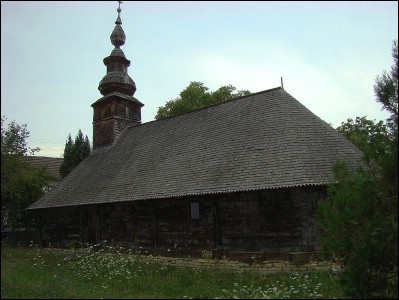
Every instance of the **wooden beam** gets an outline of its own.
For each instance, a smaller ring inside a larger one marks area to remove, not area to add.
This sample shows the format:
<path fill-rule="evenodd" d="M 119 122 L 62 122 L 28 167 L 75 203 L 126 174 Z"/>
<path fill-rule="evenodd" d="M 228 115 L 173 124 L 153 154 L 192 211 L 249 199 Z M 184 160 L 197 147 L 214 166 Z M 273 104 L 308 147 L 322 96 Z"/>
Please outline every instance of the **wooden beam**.
<path fill-rule="evenodd" d="M 222 226 L 220 216 L 220 207 L 219 203 L 220 199 L 216 198 L 214 198 L 212 203 L 213 209 L 213 217 L 214 237 L 214 248 L 218 249 L 222 249 L 223 248 L 222 239 Z"/>
<path fill-rule="evenodd" d="M 151 213 L 152 233 L 153 244 L 153 248 L 154 250 L 157 249 L 158 237 L 158 225 L 157 206 L 157 200 L 155 199 L 153 200 L 148 200 L 150 201 Z"/>

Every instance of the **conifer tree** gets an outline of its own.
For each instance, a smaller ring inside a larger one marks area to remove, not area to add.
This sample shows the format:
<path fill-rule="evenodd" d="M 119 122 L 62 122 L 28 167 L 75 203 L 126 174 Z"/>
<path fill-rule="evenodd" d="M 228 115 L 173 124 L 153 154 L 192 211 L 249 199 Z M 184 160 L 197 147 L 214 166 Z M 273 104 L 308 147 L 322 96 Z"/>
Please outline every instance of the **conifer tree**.
<path fill-rule="evenodd" d="M 72 157 L 74 145 L 74 143 L 71 137 L 71 134 L 69 134 L 68 138 L 65 145 L 64 152 L 64 158 L 63 162 L 60 167 L 60 173 L 63 178 L 68 174 L 69 174 L 72 169 L 73 169 L 72 164 Z"/>
<path fill-rule="evenodd" d="M 79 128 L 78 134 L 76 136 L 74 141 L 73 141 L 70 133 L 65 145 L 64 152 L 64 160 L 60 168 L 60 173 L 63 178 L 66 176 L 78 165 L 87 157 L 90 155 L 91 151 L 90 146 L 90 142 L 86 134 L 85 138 Z"/>

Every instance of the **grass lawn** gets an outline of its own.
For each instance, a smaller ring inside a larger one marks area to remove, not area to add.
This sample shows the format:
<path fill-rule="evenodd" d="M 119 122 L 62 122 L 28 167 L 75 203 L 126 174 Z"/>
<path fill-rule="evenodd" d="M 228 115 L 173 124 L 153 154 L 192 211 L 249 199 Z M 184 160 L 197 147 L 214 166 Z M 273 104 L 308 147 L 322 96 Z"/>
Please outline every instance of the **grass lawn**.
<path fill-rule="evenodd" d="M 296 273 L 286 274 L 263 275 L 255 271 L 230 270 L 221 268 L 194 268 L 169 266 L 141 261 L 140 256 L 132 254 L 111 253 L 103 251 L 94 251 L 90 248 L 70 250 L 46 249 L 30 246 L 32 247 L 2 247 L 1 256 L 1 298 L 111 298 L 115 299 L 126 298 L 178 298 L 182 299 L 215 298 L 345 298 L 339 285 L 337 276 L 329 272 Z"/>

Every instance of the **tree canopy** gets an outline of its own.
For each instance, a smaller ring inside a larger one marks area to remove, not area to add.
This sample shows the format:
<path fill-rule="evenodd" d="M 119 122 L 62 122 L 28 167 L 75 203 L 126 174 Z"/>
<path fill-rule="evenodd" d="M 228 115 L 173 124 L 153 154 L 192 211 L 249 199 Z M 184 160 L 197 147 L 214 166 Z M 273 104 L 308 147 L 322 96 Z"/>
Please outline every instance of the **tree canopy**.
<path fill-rule="evenodd" d="M 361 150 L 364 154 L 364 158 L 367 163 L 369 163 L 373 160 L 377 160 L 386 155 L 390 150 L 391 138 L 389 134 L 389 130 L 383 121 L 376 122 L 365 117 L 358 117 L 354 120 L 350 118 L 345 122 L 340 123 L 342 124 L 336 129 Z"/>
<path fill-rule="evenodd" d="M 26 158 L 41 149 L 37 148 L 31 149 L 27 147 L 27 140 L 29 136 L 29 132 L 26 124 L 20 125 L 13 121 L 9 123 L 7 127 L 5 125 L 6 118 L 2 115 L 1 122 L 1 201 L 2 227 L 5 225 L 15 228 L 22 227 L 31 227 L 36 224 L 31 214 L 24 210 L 31 204 L 40 198 L 49 187 L 50 180 L 54 179 L 46 167 L 35 167 L 28 163 Z"/>
<path fill-rule="evenodd" d="M 213 92 L 208 92 L 209 88 L 205 87 L 203 83 L 193 81 L 181 92 L 178 98 L 169 101 L 163 106 L 158 108 L 155 118 L 157 120 L 178 115 L 198 109 L 207 106 L 220 103 L 231 99 L 251 94 L 248 90 L 239 90 L 235 92 L 236 88 L 231 85 L 223 86 Z"/>
<path fill-rule="evenodd" d="M 391 73 L 384 72 L 382 76 L 377 76 L 374 87 L 376 99 L 391 115 L 385 122 L 381 121 L 377 122 L 369 120 L 365 117 L 357 117 L 355 121 L 350 119 L 336 128 L 364 153 L 365 167 L 361 167 L 356 170 L 351 170 L 340 161 L 334 166 L 335 183 L 328 186 L 328 200 L 319 204 L 317 219 L 319 224 L 323 230 L 322 243 L 327 253 L 341 262 L 344 269 L 341 279 L 342 285 L 348 296 L 356 298 L 398 298 L 398 168 L 397 159 L 398 155 L 397 94 L 398 79 L 397 74 L 397 41 L 393 41 L 393 52 L 394 64 L 391 69 Z"/>
<path fill-rule="evenodd" d="M 383 107 L 383 109 L 387 110 L 391 115 L 388 122 L 392 123 L 389 127 L 396 127 L 396 131 L 398 124 L 398 41 L 394 39 L 392 49 L 393 64 L 390 71 L 383 71 L 382 75 L 377 76 L 375 80 L 374 91 L 377 100 Z"/>
<path fill-rule="evenodd" d="M 70 133 L 65 144 L 64 153 L 64 158 L 63 162 L 60 167 L 60 173 L 63 178 L 66 176 L 78 165 L 87 157 L 91 154 L 91 148 L 89 139 L 88 139 L 87 135 L 84 137 L 82 132 L 79 130 L 73 142 L 72 138 Z"/>

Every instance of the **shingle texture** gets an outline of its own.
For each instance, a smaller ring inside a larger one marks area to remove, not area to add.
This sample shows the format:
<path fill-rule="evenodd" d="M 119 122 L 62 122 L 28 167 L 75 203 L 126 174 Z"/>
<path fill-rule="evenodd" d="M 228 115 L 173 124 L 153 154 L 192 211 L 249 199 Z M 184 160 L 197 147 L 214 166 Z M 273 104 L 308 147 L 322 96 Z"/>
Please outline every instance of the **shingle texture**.
<path fill-rule="evenodd" d="M 110 56 L 114 56 L 121 57 L 126 59 L 124 52 L 119 48 L 114 48 L 111 53 Z"/>
<path fill-rule="evenodd" d="M 126 130 L 113 146 L 97 149 L 51 191 L 31 206 L 30 209 L 161 198 L 188 195 L 218 193 L 310 185 L 323 185 L 333 181 L 332 167 L 337 159 L 341 159 L 353 167 L 361 163 L 362 153 L 338 132 L 311 112 L 280 87 L 247 96 L 178 116 L 158 121 L 149 122 Z"/>
<path fill-rule="evenodd" d="M 141 106 L 145 106 L 140 101 L 135 98 L 136 97 L 131 96 L 118 92 L 112 92 L 103 97 L 99 99 L 94 103 L 93 102 L 92 106 L 104 101 L 105 101 L 114 96 L 130 101 L 131 101 L 140 105 Z"/>
<path fill-rule="evenodd" d="M 27 161 L 33 166 L 43 167 L 47 167 L 50 173 L 54 176 L 56 180 L 61 180 L 61 176 L 59 170 L 61 165 L 63 161 L 63 158 L 59 158 L 40 156 L 29 156 L 28 158 L 27 156 Z"/>

